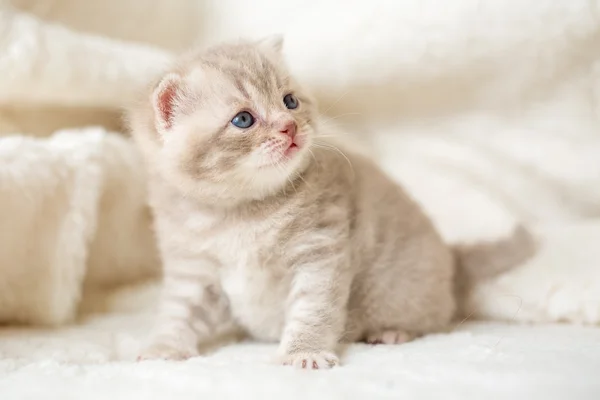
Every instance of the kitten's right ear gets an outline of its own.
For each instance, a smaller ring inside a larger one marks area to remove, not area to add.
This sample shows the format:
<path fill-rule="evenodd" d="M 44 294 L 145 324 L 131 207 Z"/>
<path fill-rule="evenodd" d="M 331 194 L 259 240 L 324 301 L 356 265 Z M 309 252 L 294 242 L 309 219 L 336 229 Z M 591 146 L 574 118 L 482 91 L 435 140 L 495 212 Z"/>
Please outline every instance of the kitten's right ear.
<path fill-rule="evenodd" d="M 181 77 L 177 74 L 171 73 L 164 77 L 156 87 L 152 95 L 152 102 L 154 110 L 156 127 L 160 134 L 166 133 L 172 126 L 179 106 L 182 99 L 182 95 L 181 91 L 183 90 Z"/>

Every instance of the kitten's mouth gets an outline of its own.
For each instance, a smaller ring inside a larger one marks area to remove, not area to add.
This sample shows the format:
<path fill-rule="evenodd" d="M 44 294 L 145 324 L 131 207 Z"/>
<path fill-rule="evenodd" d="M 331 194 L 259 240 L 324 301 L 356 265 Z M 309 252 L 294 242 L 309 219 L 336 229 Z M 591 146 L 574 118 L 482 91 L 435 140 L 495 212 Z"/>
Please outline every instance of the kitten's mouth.
<path fill-rule="evenodd" d="M 271 145 L 268 150 L 270 154 L 271 160 L 268 164 L 264 165 L 264 167 L 270 167 L 275 164 L 284 163 L 293 159 L 303 146 L 302 139 L 298 140 L 298 136 L 285 143 L 280 142 L 277 144 Z"/>
<path fill-rule="evenodd" d="M 299 149 L 299 148 L 298 144 L 292 141 L 292 142 L 284 152 L 284 156 L 289 158 L 290 157 L 294 155 Z"/>
<path fill-rule="evenodd" d="M 283 155 L 284 157 L 288 159 L 295 155 L 303 146 L 304 144 L 304 138 L 301 134 L 297 134 L 290 140 L 288 145 L 286 149 L 284 150 Z"/>

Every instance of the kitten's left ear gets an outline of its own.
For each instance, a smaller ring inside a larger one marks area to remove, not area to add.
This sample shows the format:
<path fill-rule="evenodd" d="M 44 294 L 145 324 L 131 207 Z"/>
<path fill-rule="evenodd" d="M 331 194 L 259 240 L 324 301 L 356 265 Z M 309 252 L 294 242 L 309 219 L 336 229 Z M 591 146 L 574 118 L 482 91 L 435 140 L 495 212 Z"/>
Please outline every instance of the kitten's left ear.
<path fill-rule="evenodd" d="M 155 124 L 157 131 L 161 134 L 166 134 L 170 131 L 178 117 L 182 115 L 190 112 L 193 107 L 196 98 L 192 94 L 188 86 L 180 75 L 175 73 L 169 73 L 162 79 L 153 92 L 151 99 L 155 114 Z"/>
<path fill-rule="evenodd" d="M 284 42 L 284 38 L 282 34 L 273 34 L 258 40 L 257 44 L 261 49 L 279 54 L 281 54 L 283 47 Z"/>

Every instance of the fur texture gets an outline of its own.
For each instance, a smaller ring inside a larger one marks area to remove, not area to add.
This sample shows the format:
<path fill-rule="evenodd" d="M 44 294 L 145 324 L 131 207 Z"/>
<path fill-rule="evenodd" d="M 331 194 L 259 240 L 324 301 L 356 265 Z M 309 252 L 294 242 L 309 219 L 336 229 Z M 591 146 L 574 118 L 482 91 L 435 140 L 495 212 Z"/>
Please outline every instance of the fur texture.
<path fill-rule="evenodd" d="M 145 202 L 144 170 L 140 167 L 139 156 L 130 142 L 118 135 L 96 128 L 60 132 L 50 138 L 38 139 L 17 136 L 0 139 L 0 218 L 3 228 L 0 234 L 0 324 L 15 323 L 58 325 L 73 321 L 83 297 L 100 292 L 117 285 L 129 283 L 158 275 L 159 264 L 153 236 L 150 230 L 151 216 Z"/>
<path fill-rule="evenodd" d="M 362 155 L 343 151 L 327 142 L 329 130 L 320 120 L 313 98 L 290 76 L 281 57 L 281 38 L 270 38 L 254 43 L 226 44 L 186 56 L 154 86 L 152 95 L 131 113 L 132 131 L 144 153 L 151 176 L 151 201 L 156 217 L 156 227 L 165 270 L 164 294 L 155 338 L 141 358 L 186 358 L 196 354 L 197 341 L 207 339 L 224 326 L 236 326 L 259 340 L 280 340 L 279 359 L 284 364 L 313 369 L 327 368 L 337 364 L 336 345 L 341 340 L 398 343 L 417 335 L 446 329 L 456 312 L 454 286 L 455 256 L 414 201 L 371 161 Z M 240 112 L 255 121 L 247 127 L 234 126 Z"/>

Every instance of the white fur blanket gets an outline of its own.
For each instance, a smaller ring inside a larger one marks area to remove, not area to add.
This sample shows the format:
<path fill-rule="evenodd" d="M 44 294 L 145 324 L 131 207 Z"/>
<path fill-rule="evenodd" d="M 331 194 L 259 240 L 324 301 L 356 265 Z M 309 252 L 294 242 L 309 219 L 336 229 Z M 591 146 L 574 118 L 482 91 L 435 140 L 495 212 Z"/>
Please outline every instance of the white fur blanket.
<path fill-rule="evenodd" d="M 222 0 L 0 0 L 0 321 L 58 325 L 72 320 L 77 314 L 103 313 L 55 330 L 8 328 L 0 330 L 0 398 L 91 399 L 239 398 L 330 399 L 452 398 L 461 399 L 597 399 L 599 368 L 598 326 L 511 326 L 500 323 L 463 324 L 451 335 L 434 335 L 405 345 L 374 348 L 355 344 L 347 350 L 343 368 L 309 375 L 263 364 L 273 350 L 273 345 L 240 344 L 179 364 L 160 362 L 137 364 L 129 362 L 151 322 L 156 287 L 145 290 L 136 283 L 156 275 L 158 266 L 145 199 L 144 177 L 136 151 L 120 130 L 119 110 L 144 81 L 170 59 L 170 51 L 231 38 L 281 32 L 286 36 L 285 51 L 294 70 L 317 93 L 324 114 L 356 135 L 425 207 L 449 241 L 490 239 L 502 236 L 520 221 L 540 234 L 542 246 L 536 257 L 507 274 L 477 287 L 470 299 L 477 316 L 509 321 L 567 322 L 597 325 L 600 321 L 600 69 L 600 0 L 487 0 L 403 0 L 308 0 L 303 2 Z M 134 282 L 132 289 L 105 297 L 105 290 Z"/>
<path fill-rule="evenodd" d="M 119 360 L 119 349 L 137 342 L 151 325 L 149 315 L 115 314 L 89 320 L 83 325 L 64 328 L 60 331 L 44 330 L 29 331 L 16 329 L 0 331 L 0 394 L 3 400 L 39 399 L 50 400 L 129 400 L 133 399 L 156 400 L 238 399 L 259 400 L 283 399 L 348 400 L 442 399 L 461 400 L 538 400 L 596 400 L 599 392 L 600 352 L 597 329 L 574 326 L 510 326 L 494 323 L 465 324 L 451 334 L 433 335 L 405 345 L 372 347 L 365 345 L 354 345 L 344 353 L 343 366 L 329 371 L 297 371 L 268 363 L 276 344 L 243 343 L 222 348 L 205 356 L 178 363 L 160 361 L 137 363 Z"/>
<path fill-rule="evenodd" d="M 544 244 L 537 258 L 475 291 L 472 300 L 478 316 L 527 321 L 600 322 L 600 252 L 596 246 L 600 233 L 600 129 L 598 101 L 600 94 L 600 1 L 581 0 L 524 2 L 513 0 L 439 2 L 432 0 L 385 1 L 371 0 L 285 2 L 255 1 L 250 8 L 240 1 L 89 1 L 57 0 L 41 2 L 13 0 L 0 3 L 0 130 L 4 135 L 47 135 L 57 128 L 80 127 L 90 122 L 113 127 L 116 113 L 138 87 L 170 58 L 168 51 L 243 36 L 283 32 L 290 66 L 317 94 L 325 114 L 365 140 L 388 171 L 404 183 L 429 212 L 449 241 L 486 239 L 502 236 L 520 220 L 540 233 Z M 82 293 L 154 275 L 157 265 L 144 203 L 144 183 L 135 151 L 126 138 L 98 129 L 77 129 L 47 138 L 0 137 L 0 211 L 3 228 L 0 243 L 0 320 L 61 324 L 74 316 Z"/>

